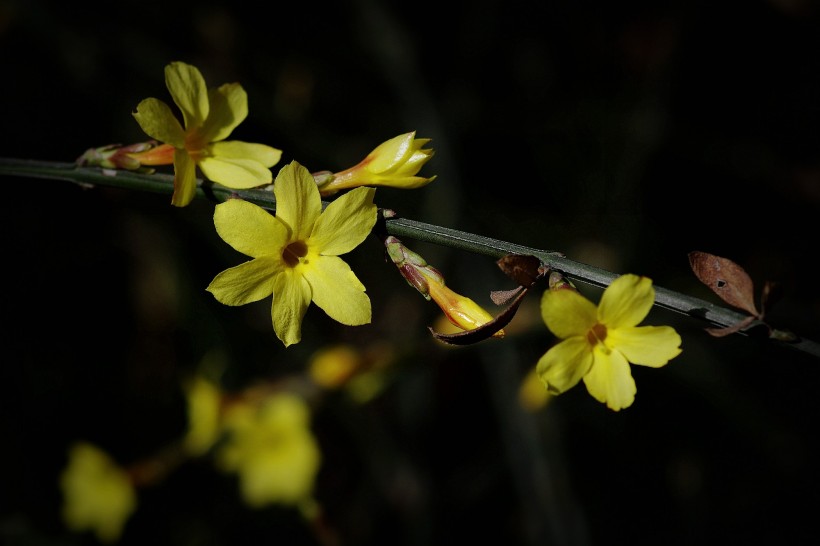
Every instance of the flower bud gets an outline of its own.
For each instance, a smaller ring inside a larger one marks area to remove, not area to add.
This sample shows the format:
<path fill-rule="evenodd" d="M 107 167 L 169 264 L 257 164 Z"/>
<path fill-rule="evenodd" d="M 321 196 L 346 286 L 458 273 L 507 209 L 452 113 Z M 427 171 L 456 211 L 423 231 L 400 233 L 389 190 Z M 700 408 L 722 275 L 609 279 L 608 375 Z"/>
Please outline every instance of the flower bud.
<path fill-rule="evenodd" d="M 420 169 L 434 154 L 433 149 L 422 149 L 432 139 L 416 139 L 414 131 L 393 138 L 381 144 L 357 165 L 329 176 L 324 171 L 314 174 L 322 196 L 333 195 L 339 191 L 362 186 L 380 186 L 410 189 L 421 187 L 433 181 L 436 177 L 427 178 L 416 176 Z"/>
<path fill-rule="evenodd" d="M 147 141 L 124 146 L 113 144 L 95 148 L 90 148 L 77 159 L 76 163 L 81 166 L 97 166 L 110 169 L 138 170 L 147 165 L 169 165 L 174 163 L 174 147 L 166 144 L 158 145 L 156 141 Z"/>
<path fill-rule="evenodd" d="M 387 236 L 384 241 L 388 254 L 407 282 L 423 295 L 428 301 L 432 299 L 440 307 L 452 324 L 464 330 L 472 330 L 493 320 L 492 316 L 472 300 L 453 291 L 445 285 L 445 280 L 441 272 L 427 263 L 425 259 L 405 246 L 400 240 L 393 236 Z M 495 337 L 504 337 L 504 331 L 500 330 L 492 335 Z"/>

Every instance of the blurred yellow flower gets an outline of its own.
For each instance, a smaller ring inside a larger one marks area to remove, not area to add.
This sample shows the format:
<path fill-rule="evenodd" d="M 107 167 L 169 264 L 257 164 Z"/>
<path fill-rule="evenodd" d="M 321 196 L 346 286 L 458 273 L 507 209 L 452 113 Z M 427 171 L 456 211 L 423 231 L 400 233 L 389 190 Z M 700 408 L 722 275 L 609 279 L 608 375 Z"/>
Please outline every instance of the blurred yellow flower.
<path fill-rule="evenodd" d="M 274 332 L 286 346 L 300 342 L 302 319 L 312 301 L 334 320 L 349 326 L 367 324 L 371 319 L 371 304 L 363 285 L 340 255 L 352 250 L 366 239 L 377 219 L 377 208 L 373 201 L 375 188 L 357 188 L 331 203 L 322 212 L 322 202 L 314 181 L 307 169 L 294 161 L 281 169 L 273 186 L 277 205 L 275 217 L 259 206 L 239 199 L 231 199 L 215 207 L 214 223 L 220 237 L 238 251 L 254 259 L 219 273 L 207 288 L 217 300 L 226 305 L 236 306 L 254 302 L 273 295 L 271 312 Z"/>
<path fill-rule="evenodd" d="M 220 431 L 220 409 L 222 398 L 222 393 L 218 386 L 200 376 L 196 376 L 185 385 L 185 391 L 187 400 L 188 418 L 188 429 L 183 440 L 184 447 L 189 454 L 193 456 L 202 455 L 210 449 L 219 437 Z"/>
<path fill-rule="evenodd" d="M 583 379 L 590 394 L 599 401 L 616 411 L 631 406 L 637 391 L 630 369 L 630 363 L 652 367 L 661 367 L 680 353 L 681 337 L 671 326 L 637 326 L 648 314 L 654 302 L 655 292 L 650 279 L 627 273 L 617 278 L 605 289 L 598 307 L 571 288 L 547 289 L 542 296 L 541 307 L 542 316 L 549 330 L 562 340 L 541 357 L 537 365 L 537 372 L 549 391 L 555 395 L 564 392 Z"/>
<path fill-rule="evenodd" d="M 247 94 L 239 83 L 229 83 L 208 91 L 203 77 L 197 68 L 182 62 L 172 62 L 165 67 L 166 86 L 183 116 L 184 128 L 166 103 L 156 98 L 145 99 L 138 104 L 134 117 L 145 133 L 158 141 L 172 145 L 175 149 L 173 156 L 175 174 L 172 204 L 180 207 L 188 205 L 195 195 L 197 165 L 208 179 L 233 189 L 247 189 L 270 183 L 272 179 L 270 168 L 280 160 L 282 151 L 262 144 L 225 140 L 248 115 Z"/>
<path fill-rule="evenodd" d="M 316 351 L 311 357 L 308 368 L 308 372 L 313 382 L 323 388 L 333 390 L 343 386 L 363 367 L 364 359 L 360 352 L 351 346 L 345 344 L 333 345 L 335 346 L 324 347 Z"/>
<path fill-rule="evenodd" d="M 322 196 L 332 195 L 341 190 L 349 189 L 361 186 L 385 186 L 408 189 L 418 188 L 432 182 L 436 177 L 427 178 L 416 176 L 420 169 L 434 154 L 434 150 L 422 148 L 432 139 L 416 139 L 414 131 L 393 138 L 384 142 L 372 151 L 357 165 L 343 171 L 326 176 L 317 177 L 317 182 Z"/>
<path fill-rule="evenodd" d="M 256 406 L 245 403 L 238 403 L 227 411 L 225 423 L 227 435 L 225 443 L 218 448 L 217 461 L 224 471 L 238 473 L 242 497 L 249 506 L 258 507 L 273 503 L 301 506 L 311 501 L 314 484 L 321 462 L 321 452 L 310 428 L 310 410 L 306 402 L 295 394 L 286 392 L 269 396 Z"/>
<path fill-rule="evenodd" d="M 109 543 L 117 541 L 120 537 L 126 522 L 137 508 L 137 497 L 131 481 L 127 473 L 114 462 L 104 451 L 89 443 L 79 442 L 71 446 L 68 455 L 68 463 L 60 477 L 60 486 L 64 497 L 62 512 L 64 523 L 74 531 L 93 531 L 100 542 Z"/>
<path fill-rule="evenodd" d="M 545 387 L 534 367 L 526 374 L 519 387 L 518 399 L 521 406 L 526 410 L 534 412 L 546 406 L 553 396 Z"/>

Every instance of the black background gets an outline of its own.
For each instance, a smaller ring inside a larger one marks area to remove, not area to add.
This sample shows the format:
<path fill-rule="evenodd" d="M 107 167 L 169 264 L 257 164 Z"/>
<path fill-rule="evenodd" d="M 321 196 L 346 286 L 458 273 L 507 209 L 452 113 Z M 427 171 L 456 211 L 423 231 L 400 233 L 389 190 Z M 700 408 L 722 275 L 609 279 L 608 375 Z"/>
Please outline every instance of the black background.
<path fill-rule="evenodd" d="M 727 257 L 746 267 L 759 289 L 767 279 L 781 282 L 785 294 L 768 316 L 774 325 L 820 340 L 820 306 L 815 282 L 820 182 L 820 12 L 811 0 L 702 2 L 534 2 L 490 0 L 433 4 L 363 0 L 329 3 L 117 2 L 81 9 L 72 3 L 0 2 L 0 157 L 71 162 L 89 147 L 146 140 L 130 112 L 149 95 L 169 101 L 163 78 L 164 64 L 178 59 L 198 66 L 210 86 L 238 80 L 248 92 L 250 113 L 231 138 L 274 145 L 313 171 L 346 169 L 387 138 L 413 130 L 437 151 L 421 173 L 438 179 L 416 191 L 378 189 L 376 202 L 411 218 L 568 255 L 612 272 L 648 275 L 657 285 L 718 302 L 688 269 L 687 253 L 695 249 Z M 5 176 L 3 358 L 0 376 L 3 445 L 0 472 L 0 542 L 7 544 L 94 544 L 90 535 L 68 533 L 60 522 L 57 480 L 71 440 L 92 439 L 124 463 L 144 457 L 185 431 L 180 379 L 213 350 L 227 356 L 226 388 L 300 372 L 315 349 L 338 341 L 364 348 L 386 342 L 396 354 L 392 380 L 380 397 L 363 407 L 331 395 L 313 419 L 324 457 L 316 492 L 339 544 L 643 544 L 808 543 L 815 535 L 819 359 L 741 335 L 714 340 L 696 323 L 658 309 L 647 321 L 674 325 L 683 336 L 683 354 L 659 370 L 632 367 L 639 391 L 634 406 L 615 414 L 577 387 L 533 415 L 518 408 L 514 395 L 521 379 L 554 341 L 538 317 L 537 296 L 525 304 L 505 340 L 454 350 L 435 343 L 427 330 L 439 311 L 413 292 L 384 258 L 377 240 L 369 240 L 346 258 L 369 290 L 374 324 L 350 329 L 331 322 L 314 305 L 305 319 L 303 342 L 285 350 L 270 328 L 269 301 L 238 308 L 221 307 L 204 289 L 217 273 L 242 261 L 212 230 L 213 204 L 203 200 L 176 210 L 167 196 Z M 319 540 L 290 508 L 248 509 L 240 502 L 235 482 L 203 463 L 186 464 L 160 485 L 140 493 L 139 510 L 127 525 L 122 544 L 315 544 Z M 405 240 L 445 274 L 450 286 L 492 309 L 487 292 L 512 287 L 490 259 Z M 601 291 L 580 286 L 596 302 Z"/>

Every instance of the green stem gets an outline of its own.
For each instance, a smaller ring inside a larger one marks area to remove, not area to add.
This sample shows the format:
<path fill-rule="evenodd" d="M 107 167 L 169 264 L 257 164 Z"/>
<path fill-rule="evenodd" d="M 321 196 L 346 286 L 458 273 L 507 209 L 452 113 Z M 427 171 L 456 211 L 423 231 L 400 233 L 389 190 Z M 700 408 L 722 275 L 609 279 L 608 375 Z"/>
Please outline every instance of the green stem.
<path fill-rule="evenodd" d="M 600 287 L 607 287 L 618 275 L 614 273 L 569 259 L 560 253 L 527 247 L 474 234 L 398 217 L 385 219 L 385 228 L 388 234 L 467 251 L 498 259 L 509 254 L 533 255 L 553 270 L 559 271 L 572 280 Z M 105 186 L 160 193 L 171 196 L 173 189 L 173 177 L 165 174 L 147 174 L 124 170 L 105 170 L 95 167 L 78 167 L 75 163 L 0 158 L 0 174 L 69 181 L 82 185 Z M 698 319 L 713 327 L 729 327 L 748 317 L 744 314 L 691 296 L 656 286 L 655 305 Z M 235 190 L 199 180 L 196 197 L 221 202 L 231 197 L 239 197 L 270 210 L 275 210 L 275 199 L 273 192 L 261 189 Z M 820 358 L 820 346 L 817 342 L 799 337 L 793 341 L 781 341 L 774 336 L 773 341 Z M 746 335 L 761 322 L 754 322 L 738 333 Z"/>

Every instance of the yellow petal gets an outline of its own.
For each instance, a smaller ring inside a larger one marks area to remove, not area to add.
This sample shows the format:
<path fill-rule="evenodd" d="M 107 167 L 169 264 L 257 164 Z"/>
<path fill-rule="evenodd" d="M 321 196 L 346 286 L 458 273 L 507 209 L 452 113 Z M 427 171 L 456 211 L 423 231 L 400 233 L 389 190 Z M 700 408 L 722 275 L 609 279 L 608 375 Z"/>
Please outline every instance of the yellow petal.
<path fill-rule="evenodd" d="M 204 455 L 215 443 L 219 434 L 219 425 L 220 405 L 222 398 L 222 394 L 218 386 L 198 375 L 185 385 L 185 390 L 187 405 L 188 428 L 183 439 L 183 444 L 186 452 L 194 456 Z"/>
<path fill-rule="evenodd" d="M 239 83 L 229 83 L 209 91 L 210 111 L 208 116 L 204 121 L 200 130 L 200 134 L 204 142 L 214 142 L 221 141 L 228 137 L 231 133 L 248 115 L 247 94 Z"/>
<path fill-rule="evenodd" d="M 165 67 L 165 75 L 166 85 L 175 103 L 179 107 L 183 114 L 185 129 L 189 130 L 200 127 L 209 114 L 209 108 L 208 95 L 205 81 L 197 67 L 181 62 L 173 62 Z"/>
<path fill-rule="evenodd" d="M 550 393 L 559 394 L 566 391 L 577 384 L 584 375 L 588 373 L 593 361 L 592 349 L 584 337 L 577 336 L 568 338 L 553 347 L 538 360 L 536 371 Z"/>
<path fill-rule="evenodd" d="M 373 201 L 375 189 L 361 187 L 347 193 L 330 203 L 315 223 L 310 239 L 309 246 L 316 248 L 320 254 L 335 256 L 349 252 L 365 240 L 371 231 L 377 219 L 377 208 Z"/>
<path fill-rule="evenodd" d="M 210 148 L 213 155 L 221 158 L 232 159 L 247 159 L 256 161 L 269 168 L 278 163 L 281 158 L 282 152 L 281 150 L 262 144 L 232 140 L 214 143 Z"/>
<path fill-rule="evenodd" d="M 412 151 L 412 146 L 415 132 L 411 132 L 395 137 L 381 144 L 368 155 L 373 156 L 373 161 L 368 164 L 368 170 L 375 173 L 381 173 L 395 167 L 399 163 L 403 161 Z"/>
<path fill-rule="evenodd" d="M 607 346 L 612 347 L 621 352 L 631 363 L 653 367 L 659 367 L 664 365 L 670 360 L 681 353 L 681 338 L 674 328 L 666 326 L 640 326 L 642 327 L 621 328 L 609 330 L 606 341 Z"/>
<path fill-rule="evenodd" d="M 564 339 L 573 336 L 586 336 L 587 331 L 596 323 L 597 317 L 596 306 L 580 294 L 571 289 L 560 289 L 558 290 L 547 290 L 543 293 L 541 303 L 541 312 L 543 320 L 551 332 L 559 338 Z"/>
<path fill-rule="evenodd" d="M 196 172 L 196 168 L 195 164 L 188 153 L 183 149 L 177 149 L 174 154 L 174 168 L 175 172 L 174 181 L 174 191 L 171 202 L 173 206 L 182 207 L 187 206 L 193 199 L 196 193 L 197 185 Z"/>
<path fill-rule="evenodd" d="M 199 161 L 198 165 L 205 177 L 224 186 L 235 189 L 247 189 L 269 184 L 272 179 L 272 172 L 259 162 L 249 159 L 234 159 L 218 157 L 206 157 Z"/>
<path fill-rule="evenodd" d="M 315 180 L 308 170 L 297 162 L 293 161 L 281 169 L 274 184 L 274 193 L 277 205 L 276 216 L 291 229 L 291 240 L 307 240 L 311 234 L 314 225 L 322 211 L 321 198 Z"/>
<path fill-rule="evenodd" d="M 311 287 L 313 301 L 333 319 L 345 325 L 360 325 L 369 323 L 371 319 L 371 306 L 369 298 L 365 293 L 365 287 L 354 274 L 347 263 L 340 258 L 333 256 L 323 256 L 311 262 L 310 266 L 304 268 L 304 275 Z"/>
<path fill-rule="evenodd" d="M 132 114 L 144 132 L 149 136 L 161 142 L 173 145 L 176 148 L 184 148 L 185 132 L 167 104 L 155 98 L 143 99 L 138 105 L 136 111 Z"/>
<path fill-rule="evenodd" d="M 632 274 L 625 274 L 615 279 L 604 292 L 598 305 L 598 320 L 604 324 L 610 329 L 624 327 L 630 327 L 638 325 L 648 314 L 654 302 L 655 293 L 651 279 Z"/>
<path fill-rule="evenodd" d="M 265 298 L 273 293 L 274 286 L 273 277 L 281 271 L 282 265 L 280 261 L 270 257 L 263 257 L 246 262 L 221 272 L 214 278 L 206 289 L 221 303 L 231 306 L 239 306 L 258 301 Z"/>
<path fill-rule="evenodd" d="M 308 282 L 292 270 L 285 270 L 274 278 L 274 296 L 272 308 L 272 318 L 274 330 L 278 338 L 283 342 L 286 347 L 299 342 L 301 338 L 301 324 L 311 300 L 311 291 Z"/>
<path fill-rule="evenodd" d="M 216 206 L 214 212 L 214 224 L 217 232 L 222 239 L 237 251 L 252 257 L 270 256 L 281 260 L 281 252 L 287 241 L 287 229 L 284 224 L 263 208 L 242 199 L 230 199 Z"/>
<path fill-rule="evenodd" d="M 93 444 L 78 442 L 70 447 L 68 464 L 60 476 L 60 486 L 64 495 L 63 518 L 69 528 L 79 531 L 92 530 L 101 543 L 114 543 L 119 539 L 128 519 L 137 507 L 137 497 L 129 476 L 108 454 Z"/>
<path fill-rule="evenodd" d="M 637 389 L 626 358 L 618 351 L 606 351 L 599 343 L 594 350 L 594 361 L 590 370 L 584 377 L 584 381 L 590 394 L 599 401 L 607 404 L 609 408 L 616 411 L 630 406 L 633 402 Z"/>
<path fill-rule="evenodd" d="M 409 177 L 415 175 L 427 161 L 431 159 L 434 154 L 433 150 L 415 150 L 405 162 L 397 165 L 392 176 L 400 175 Z"/>

